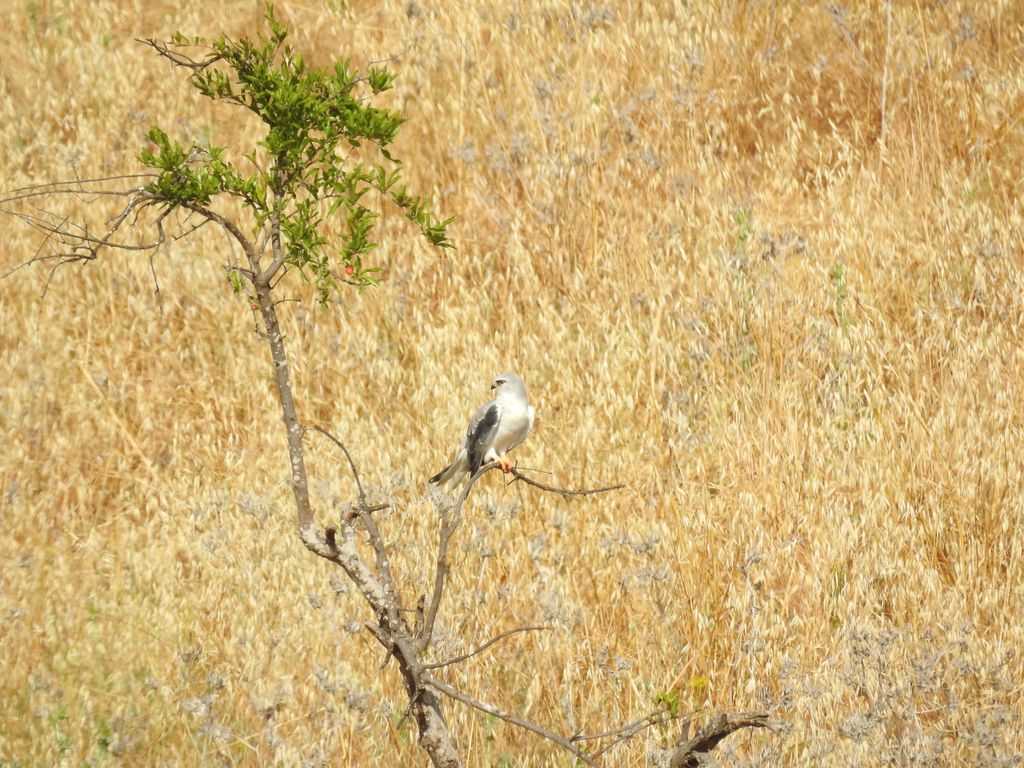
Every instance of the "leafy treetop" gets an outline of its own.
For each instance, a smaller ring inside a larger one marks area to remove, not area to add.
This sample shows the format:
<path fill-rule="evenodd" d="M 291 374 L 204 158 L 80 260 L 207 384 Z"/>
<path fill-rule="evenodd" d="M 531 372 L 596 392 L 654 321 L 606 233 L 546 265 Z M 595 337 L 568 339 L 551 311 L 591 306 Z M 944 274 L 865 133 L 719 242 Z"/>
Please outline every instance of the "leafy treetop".
<path fill-rule="evenodd" d="M 154 125 L 147 135 L 155 148 L 141 151 L 140 161 L 159 172 L 145 192 L 167 211 L 182 207 L 206 215 L 213 199 L 224 194 L 241 202 L 253 216 L 253 236 L 271 242 L 284 264 L 298 269 L 304 280 L 315 282 L 322 302 L 343 282 L 362 286 L 375 285 L 377 268 L 363 266 L 363 257 L 377 245 L 370 239 L 378 214 L 365 205 L 366 194 L 374 190 L 400 207 L 431 244 L 451 248 L 446 229 L 453 219 L 438 220 L 429 210 L 429 200 L 409 193 L 401 181 L 401 163 L 387 151 L 405 119 L 396 112 L 367 104 L 371 98 L 391 87 L 395 76 L 384 67 L 371 66 L 361 75 L 346 61 L 337 61 L 332 68 L 313 68 L 287 43 L 288 33 L 268 3 L 265 14 L 270 33 L 254 42 L 246 37 L 236 40 L 222 36 L 212 41 L 176 34 L 169 43 L 146 41 L 174 64 L 191 70 L 188 81 L 204 96 L 239 106 L 257 115 L 267 127 L 265 135 L 246 157 L 254 170 L 247 174 L 226 159 L 223 146 L 182 145 Z M 343 242 L 335 254 L 320 230 L 325 220 L 341 211 L 344 219 Z M 185 52 L 194 48 L 206 49 L 202 59 Z M 364 160 L 348 162 L 354 151 Z"/>

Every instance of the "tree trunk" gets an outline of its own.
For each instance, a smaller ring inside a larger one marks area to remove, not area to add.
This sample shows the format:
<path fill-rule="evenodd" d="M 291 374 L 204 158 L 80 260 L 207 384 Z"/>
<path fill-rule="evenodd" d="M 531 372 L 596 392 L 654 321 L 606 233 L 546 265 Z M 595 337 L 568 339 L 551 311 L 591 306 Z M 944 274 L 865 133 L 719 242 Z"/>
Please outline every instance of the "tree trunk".
<path fill-rule="evenodd" d="M 365 584 L 349 572 L 376 613 L 390 614 L 382 629 L 388 640 L 396 645 L 395 656 L 401 668 L 410 702 L 410 709 L 418 728 L 420 745 L 427 753 L 435 768 L 461 768 L 462 764 L 441 711 L 440 703 L 435 694 L 420 682 L 419 665 L 415 646 L 405 634 L 396 605 L 388 605 L 396 600 L 395 595 L 374 584 L 372 589 L 368 578 Z M 298 513 L 298 524 L 304 543 L 320 555 L 320 538 L 314 526 L 302 445 L 303 430 L 297 416 L 290 380 L 290 370 L 282 333 L 272 298 L 270 285 L 257 279 L 254 286 L 272 356 L 276 383 L 281 403 L 283 420 L 286 426 L 291 467 L 291 482 Z"/>
<path fill-rule="evenodd" d="M 413 706 L 413 711 L 419 732 L 419 745 L 428 753 L 434 768 L 461 768 L 461 761 L 452 741 L 450 732 L 441 712 L 440 703 L 435 694 L 427 688 L 421 688 Z"/>
<path fill-rule="evenodd" d="M 313 526 L 313 520 L 302 446 L 302 427 L 297 416 L 290 380 L 290 370 L 283 337 L 271 294 L 271 287 L 257 280 L 254 286 L 272 355 L 276 383 L 282 408 L 282 415 L 286 428 L 291 471 L 291 483 L 297 507 L 299 529 L 303 531 Z"/>

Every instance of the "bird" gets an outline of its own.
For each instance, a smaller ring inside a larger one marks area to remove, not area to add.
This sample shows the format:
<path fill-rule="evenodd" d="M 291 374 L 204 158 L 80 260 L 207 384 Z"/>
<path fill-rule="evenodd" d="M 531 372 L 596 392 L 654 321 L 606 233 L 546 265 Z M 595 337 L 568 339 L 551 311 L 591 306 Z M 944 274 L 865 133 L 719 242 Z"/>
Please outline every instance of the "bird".
<path fill-rule="evenodd" d="M 447 490 L 453 489 L 467 476 L 472 477 L 484 464 L 497 461 L 505 473 L 512 471 L 512 466 L 506 457 L 509 452 L 523 442 L 532 429 L 535 417 L 535 410 L 528 402 L 525 384 L 521 377 L 514 373 L 503 373 L 494 379 L 490 389 L 498 391 L 494 398 L 479 408 L 469 421 L 465 438 L 457 453 L 454 461 L 430 479 L 429 484 L 439 484 Z"/>

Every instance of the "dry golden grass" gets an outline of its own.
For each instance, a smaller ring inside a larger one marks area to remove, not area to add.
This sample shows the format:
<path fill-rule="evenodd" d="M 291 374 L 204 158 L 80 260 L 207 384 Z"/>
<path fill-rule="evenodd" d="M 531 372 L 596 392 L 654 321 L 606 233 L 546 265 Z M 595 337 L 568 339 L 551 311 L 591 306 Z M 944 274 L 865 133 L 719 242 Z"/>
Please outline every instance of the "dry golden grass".
<path fill-rule="evenodd" d="M 1023 754 L 1024 626 L 1022 250 L 1024 4 L 897 1 L 888 24 L 885 3 L 717 2 L 626 5 L 583 2 L 369 2 L 279 2 L 280 15 L 315 60 L 395 58 L 399 86 L 389 99 L 410 117 L 399 140 L 411 184 L 459 217 L 452 254 L 423 247 L 394 212 L 383 223 L 383 288 L 349 295 L 326 311 L 294 303 L 285 312 L 302 418 L 324 424 L 347 440 L 376 496 L 396 502 L 380 522 L 395 545 L 409 603 L 423 583 L 437 527 L 424 480 L 444 463 L 494 372 L 522 371 L 539 417 L 518 458 L 566 485 L 625 481 L 629 491 L 575 503 L 487 481 L 471 502 L 441 620 L 439 658 L 520 624 L 550 623 L 553 632 L 514 638 L 448 674 L 460 686 L 561 731 L 601 729 L 645 713 L 657 692 L 676 691 L 687 708 L 768 709 L 787 725 L 783 733 L 734 736 L 719 757 L 728 765 L 1012 764 Z M 282 428 L 266 355 L 247 309 L 220 277 L 227 241 L 215 231 L 168 248 L 154 262 L 162 291 L 155 297 L 147 261 L 114 253 L 87 268 L 59 271 L 44 298 L 45 270 L 20 271 L 0 282 L 0 521 L 0 765 L 425 765 L 409 723 L 398 725 L 405 696 L 362 623 L 365 605 L 296 539 Z M 130 173 L 151 121 L 180 137 L 230 142 L 255 134 L 236 112 L 213 110 L 134 37 L 256 32 L 261 14 L 255 3 L 38 1 L 13 3 L 0 36 L 0 189 L 61 177 Z M 534 737 L 453 705 L 447 712 L 470 766 L 565 766 L 567 758 Z M 311 473 L 321 521 L 354 490 L 330 445 L 313 442 Z M 39 242 L 9 217 L 0 217 L 3 271 L 31 257 Z M 617 750 L 609 765 L 646 766 L 650 747 L 671 743 L 669 731 Z"/>

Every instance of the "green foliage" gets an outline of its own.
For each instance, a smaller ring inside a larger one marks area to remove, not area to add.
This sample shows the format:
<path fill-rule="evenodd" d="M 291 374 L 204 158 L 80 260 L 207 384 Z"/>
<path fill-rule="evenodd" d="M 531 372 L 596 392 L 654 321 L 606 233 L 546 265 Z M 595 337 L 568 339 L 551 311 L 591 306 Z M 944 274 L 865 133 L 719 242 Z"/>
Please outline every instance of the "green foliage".
<path fill-rule="evenodd" d="M 653 701 L 654 705 L 662 708 L 673 718 L 679 717 L 681 709 L 679 693 L 675 691 L 663 691 L 656 693 L 653 697 Z"/>
<path fill-rule="evenodd" d="M 828 275 L 833 286 L 835 299 L 834 304 L 834 312 L 836 320 L 840 327 L 844 336 L 849 337 L 849 317 L 846 308 L 848 293 L 845 267 L 840 263 L 836 263 L 830 269 Z"/>
<path fill-rule="evenodd" d="M 101 755 L 108 754 L 110 747 L 113 742 L 113 729 L 109 720 L 102 720 L 96 725 L 95 734 L 97 743 L 98 743 Z"/>
<path fill-rule="evenodd" d="M 53 733 L 58 753 L 59 760 L 63 760 L 72 747 L 70 738 L 65 731 L 63 726 L 68 721 L 69 717 L 67 710 L 63 705 L 58 705 L 54 711 L 48 716 L 48 721 L 53 729 Z"/>
<path fill-rule="evenodd" d="M 736 242 L 734 246 L 734 252 L 739 255 L 744 251 L 746 244 L 753 233 L 752 221 L 750 212 L 745 207 L 739 207 L 734 214 L 734 221 L 736 225 Z"/>
<path fill-rule="evenodd" d="M 268 3 L 265 16 L 270 31 L 256 40 L 221 37 L 213 40 L 176 34 L 167 45 L 153 44 L 157 51 L 179 66 L 191 70 L 188 82 L 206 97 L 243 108 L 260 118 L 267 130 L 255 147 L 244 148 L 247 173 L 227 160 L 224 147 L 183 146 L 154 125 L 147 135 L 154 148 L 141 151 L 139 160 L 159 174 L 146 190 L 167 210 L 183 208 L 206 215 L 217 198 L 227 196 L 241 202 L 251 215 L 253 236 L 269 232 L 271 242 L 286 255 L 285 264 L 298 270 L 303 279 L 316 285 L 322 302 L 343 282 L 361 286 L 376 285 L 378 269 L 364 265 L 363 258 L 377 246 L 371 235 L 378 218 L 365 199 L 372 192 L 398 205 L 432 245 L 451 247 L 446 230 L 452 219 L 438 219 L 431 213 L 428 199 L 411 194 L 401 182 L 401 163 L 387 151 L 405 119 L 397 112 L 369 105 L 370 98 L 392 87 L 395 75 L 378 65 L 361 74 L 347 61 L 337 61 L 330 67 L 312 67 L 288 44 L 288 34 Z M 327 218 L 344 222 L 340 248 L 333 249 L 322 233 Z M 195 58 L 186 52 L 199 48 L 203 58 Z M 236 271 L 232 285 L 238 291 Z"/>

